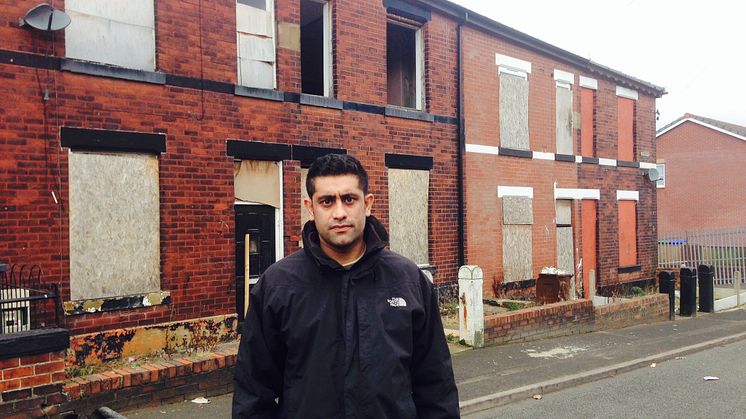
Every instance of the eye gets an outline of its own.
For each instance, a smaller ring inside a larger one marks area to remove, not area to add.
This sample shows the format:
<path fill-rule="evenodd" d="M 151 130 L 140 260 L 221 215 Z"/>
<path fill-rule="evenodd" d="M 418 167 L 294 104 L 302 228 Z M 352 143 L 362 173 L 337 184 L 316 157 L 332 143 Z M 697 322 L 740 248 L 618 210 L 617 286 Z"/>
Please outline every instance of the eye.
<path fill-rule="evenodd" d="M 351 195 L 345 195 L 342 199 L 345 204 L 351 204 L 355 202 L 355 197 Z"/>
<path fill-rule="evenodd" d="M 327 197 L 320 199 L 319 203 L 323 206 L 328 206 L 332 204 L 332 199 Z"/>

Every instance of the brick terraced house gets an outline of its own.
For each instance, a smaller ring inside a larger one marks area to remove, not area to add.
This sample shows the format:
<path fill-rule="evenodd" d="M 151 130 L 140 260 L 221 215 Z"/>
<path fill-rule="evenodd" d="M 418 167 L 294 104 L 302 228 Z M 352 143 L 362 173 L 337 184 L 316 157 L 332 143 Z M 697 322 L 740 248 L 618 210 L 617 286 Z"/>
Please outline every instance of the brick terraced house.
<path fill-rule="evenodd" d="M 221 0 L 53 1 L 52 5 L 70 17 L 70 26 L 55 32 L 35 30 L 17 23 L 37 1 L 3 2 L 0 30 L 0 174 L 0 260 L 15 265 L 40 265 L 44 282 L 58 284 L 64 313 L 60 322 L 71 335 L 68 365 L 107 360 L 152 349 L 199 345 L 234 336 L 248 302 L 248 288 L 268 265 L 299 248 L 305 173 L 314 158 L 329 152 L 352 153 L 368 167 L 376 202 L 373 212 L 390 230 L 392 248 L 434 273 L 434 283 L 445 289 L 455 283 L 458 266 L 476 263 L 484 268 L 487 295 L 531 289 L 543 266 L 558 266 L 584 278 L 583 292 L 589 296 L 591 270 L 598 288 L 653 278 L 656 263 L 655 184 L 642 177 L 643 169 L 655 166 L 654 102 L 665 90 L 560 49 L 443 0 Z"/>

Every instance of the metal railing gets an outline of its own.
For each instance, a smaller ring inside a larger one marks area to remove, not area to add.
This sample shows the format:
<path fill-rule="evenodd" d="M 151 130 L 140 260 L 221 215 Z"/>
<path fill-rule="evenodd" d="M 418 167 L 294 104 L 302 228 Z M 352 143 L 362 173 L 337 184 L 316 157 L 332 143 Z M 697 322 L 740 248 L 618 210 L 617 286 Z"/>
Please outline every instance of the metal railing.
<path fill-rule="evenodd" d="M 42 277 L 42 269 L 37 265 L 12 265 L 0 264 L 0 334 L 8 334 L 59 326 L 61 315 L 61 306 L 57 284 L 43 284 Z"/>
<path fill-rule="evenodd" d="M 696 268 L 700 264 L 706 264 L 714 266 L 714 285 L 732 285 L 736 272 L 740 272 L 741 284 L 746 280 L 746 233 L 746 226 L 737 228 L 713 229 L 703 229 L 678 233 L 661 235 L 658 239 L 658 267 L 661 268 L 677 270 L 682 267 Z"/>

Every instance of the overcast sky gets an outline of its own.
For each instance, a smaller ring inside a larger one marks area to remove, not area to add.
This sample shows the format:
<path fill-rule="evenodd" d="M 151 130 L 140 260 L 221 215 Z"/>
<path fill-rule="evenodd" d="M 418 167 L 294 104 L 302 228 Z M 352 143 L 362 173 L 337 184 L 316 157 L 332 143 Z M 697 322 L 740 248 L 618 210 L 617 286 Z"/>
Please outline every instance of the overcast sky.
<path fill-rule="evenodd" d="M 734 0 L 683 1 L 653 0 L 566 0 L 562 1 L 540 0 L 497 1 L 491 0 L 451 0 L 494 20 L 580 56 L 665 88 L 668 93 L 656 102 L 660 113 L 659 128 L 687 112 L 746 126 L 746 45 L 746 6 Z"/>

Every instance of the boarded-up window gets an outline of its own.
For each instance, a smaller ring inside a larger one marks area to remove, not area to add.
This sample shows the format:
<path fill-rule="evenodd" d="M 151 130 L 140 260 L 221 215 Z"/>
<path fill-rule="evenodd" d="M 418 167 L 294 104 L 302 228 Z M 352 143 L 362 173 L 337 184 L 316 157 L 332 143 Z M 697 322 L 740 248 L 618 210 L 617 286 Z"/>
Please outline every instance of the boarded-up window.
<path fill-rule="evenodd" d="M 581 155 L 585 157 L 594 157 L 595 153 L 594 142 L 594 119 L 595 97 L 595 91 L 588 88 L 581 88 Z"/>
<path fill-rule="evenodd" d="M 100 298 L 153 292 L 160 290 L 160 238 L 158 160 L 154 155 L 71 152 L 69 156 L 70 268 L 70 294 L 72 300 Z"/>
<path fill-rule="evenodd" d="M 65 0 L 65 11 L 73 21 L 65 30 L 65 47 L 66 57 L 141 70 L 151 71 L 155 70 L 155 45 L 154 0 Z"/>
<path fill-rule="evenodd" d="M 273 0 L 238 0 L 236 6 L 236 22 L 238 53 L 238 84 L 242 86 L 265 88 L 271 89 L 275 88 L 275 44 L 274 11 Z"/>
<path fill-rule="evenodd" d="M 629 161 L 634 161 L 634 135 L 633 131 L 634 123 L 634 107 L 635 103 L 632 99 L 621 97 L 617 97 L 618 109 L 618 160 Z"/>
<path fill-rule="evenodd" d="M 428 249 L 428 204 L 429 170 L 413 170 L 388 168 L 388 175 L 390 237 L 390 248 L 418 264 L 429 264 Z"/>
<path fill-rule="evenodd" d="M 569 155 L 574 154 L 574 144 L 572 132 L 572 94 L 571 85 L 566 83 L 558 82 L 556 88 L 556 153 Z"/>
<path fill-rule="evenodd" d="M 513 74 L 506 72 L 500 72 L 499 109 L 500 133 L 500 146 L 508 148 L 521 149 L 529 150 L 528 113 L 528 81 L 527 77 Z"/>
<path fill-rule="evenodd" d="M 280 208 L 280 168 L 279 163 L 268 161 L 242 161 L 238 162 L 234 162 L 234 186 L 235 198 L 239 201 L 256 203 L 268 205 L 276 208 Z"/>
<path fill-rule="evenodd" d="M 532 199 L 528 197 L 506 196 L 502 198 L 503 220 L 503 238 L 502 242 L 504 278 L 505 283 L 530 279 L 533 274 L 532 243 L 531 226 L 533 222 Z"/>
<path fill-rule="evenodd" d="M 637 244 L 636 221 L 636 201 L 630 200 L 618 200 L 619 222 L 619 266 L 629 266 L 637 264 Z"/>

